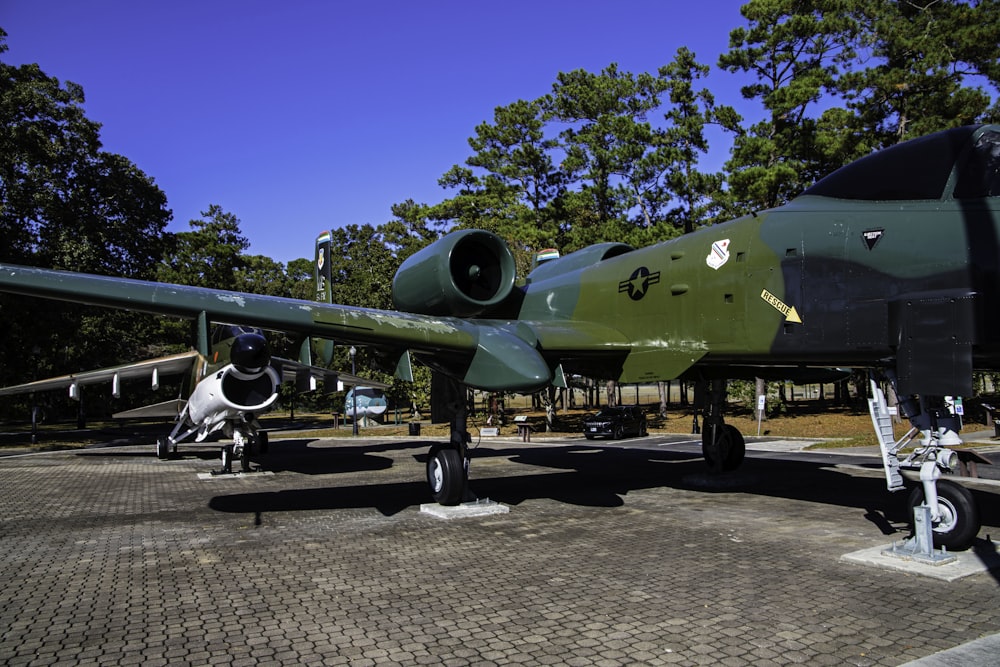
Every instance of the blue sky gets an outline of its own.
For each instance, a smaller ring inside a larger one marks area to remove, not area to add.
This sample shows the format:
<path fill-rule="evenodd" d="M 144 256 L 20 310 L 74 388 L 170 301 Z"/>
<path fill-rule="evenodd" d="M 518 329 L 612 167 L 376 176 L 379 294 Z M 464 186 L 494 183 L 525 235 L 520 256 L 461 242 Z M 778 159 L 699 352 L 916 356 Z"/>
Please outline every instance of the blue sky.
<path fill-rule="evenodd" d="M 239 217 L 252 251 L 283 262 L 311 255 L 312 241 L 320 230 L 352 223 L 380 224 L 392 218 L 390 205 L 407 199 L 434 204 L 449 195 L 436 182 L 445 171 L 471 155 L 467 142 L 477 124 L 492 120 L 494 107 L 547 94 L 559 72 L 583 68 L 596 73 L 614 61 L 626 72 L 654 71 L 671 61 L 678 47 L 686 46 L 714 70 L 707 82 L 720 103 L 732 104 L 745 115 L 754 109 L 739 97 L 737 78 L 713 69 L 719 55 L 727 49 L 729 30 L 744 24 L 737 1 L 627 0 L 508 0 L 502 3 L 449 0 L 351 2 L 227 0 L 152 2 L 125 0 L 0 0 L 0 26 L 8 32 L 5 63 L 38 63 L 46 74 L 84 86 L 88 118 L 101 123 L 104 149 L 127 157 L 158 183 L 175 215 L 170 230 L 182 231 L 213 202 Z M 722 164 L 730 145 L 715 146 L 713 159 Z"/>

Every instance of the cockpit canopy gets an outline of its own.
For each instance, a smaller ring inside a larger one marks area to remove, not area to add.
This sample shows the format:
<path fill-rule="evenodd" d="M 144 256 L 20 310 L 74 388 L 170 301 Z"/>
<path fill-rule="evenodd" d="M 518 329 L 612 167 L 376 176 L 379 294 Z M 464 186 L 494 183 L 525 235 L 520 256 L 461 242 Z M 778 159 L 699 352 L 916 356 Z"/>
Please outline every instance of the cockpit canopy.
<path fill-rule="evenodd" d="M 238 337 L 243 334 L 255 334 L 263 336 L 263 332 L 260 328 L 248 326 L 220 323 L 213 326 L 212 337 L 212 342 L 213 346 Z"/>
<path fill-rule="evenodd" d="M 839 169 L 806 190 L 803 194 L 843 199 L 881 201 L 911 200 L 970 199 L 1000 196 L 1000 124 L 955 128 L 905 142 L 880 151 Z"/>

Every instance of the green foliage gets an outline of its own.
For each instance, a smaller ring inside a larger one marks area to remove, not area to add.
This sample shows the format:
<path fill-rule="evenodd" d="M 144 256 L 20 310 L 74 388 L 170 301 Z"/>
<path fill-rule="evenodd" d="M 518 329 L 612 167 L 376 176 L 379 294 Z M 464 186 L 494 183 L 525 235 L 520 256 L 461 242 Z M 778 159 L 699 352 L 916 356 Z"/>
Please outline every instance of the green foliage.
<path fill-rule="evenodd" d="M 675 63 L 654 74 L 630 74 L 611 64 L 598 74 L 580 70 L 559 74 L 550 94 L 533 101 L 520 100 L 495 109 L 493 122 L 478 125 L 469 143 L 474 153 L 461 165 L 454 165 L 438 182 L 456 194 L 426 210 L 427 218 L 441 229 L 472 227 L 492 230 L 510 243 L 521 272 L 529 269 L 534 252 L 552 246 L 566 253 L 600 241 L 622 241 L 641 246 L 688 231 L 716 213 L 711 196 L 721 188 L 722 175 L 700 173 L 697 162 L 709 150 L 703 129 L 710 123 L 734 131 L 739 117 L 728 107 L 716 108 L 711 93 L 693 88 L 693 81 L 706 73 L 688 50 L 680 50 Z M 667 92 L 671 96 L 661 124 L 649 120 Z"/>
<path fill-rule="evenodd" d="M 292 297 L 292 280 L 286 272 L 284 265 L 263 255 L 242 255 L 238 266 L 233 273 L 229 289 L 240 291 L 273 296 Z"/>
<path fill-rule="evenodd" d="M 0 62 L 0 75 L 3 81 L 0 91 L 0 191 L 0 233 L 5 241 L 0 247 L 0 260 L 30 262 L 39 246 L 38 232 L 58 210 L 63 200 L 74 188 L 73 178 L 79 166 L 87 164 L 96 157 L 100 149 L 98 124 L 85 118 L 82 107 L 84 96 L 82 88 L 72 83 L 61 85 L 59 80 L 44 74 L 37 65 L 13 66 Z M 0 53 L 6 52 L 6 33 L 0 30 Z"/>
<path fill-rule="evenodd" d="M 189 220 L 190 231 L 170 235 L 170 244 L 158 268 L 157 277 L 158 281 L 219 289 L 232 289 L 235 272 L 242 267 L 244 260 L 242 254 L 249 246 L 249 241 L 243 236 L 239 226 L 240 221 L 234 214 L 226 212 L 218 205 L 212 204 L 207 211 L 202 212 L 202 218 Z"/>
<path fill-rule="evenodd" d="M 705 133 L 707 125 L 716 125 L 728 132 L 738 133 L 741 118 L 731 106 L 716 106 L 713 94 L 706 89 L 695 90 L 694 83 L 708 74 L 709 68 L 696 62 L 694 53 L 683 47 L 678 50 L 674 60 L 659 71 L 667 80 L 670 106 L 664 116 L 669 124 L 663 134 L 661 151 L 666 157 L 664 190 L 671 195 L 673 205 L 666 214 L 667 231 L 662 238 L 669 238 L 671 229 L 689 234 L 700 223 L 718 217 L 720 202 L 717 194 L 722 190 L 723 177 L 721 173 L 708 174 L 698 170 L 699 159 L 708 154 L 709 146 Z"/>
<path fill-rule="evenodd" d="M 381 230 L 371 225 L 349 225 L 332 231 L 331 271 L 333 302 L 342 304 L 387 309 L 392 308 L 391 283 L 399 263 L 385 242 Z"/>
<path fill-rule="evenodd" d="M 822 176 L 871 151 L 916 136 L 997 117 L 996 93 L 1000 56 L 1000 5 L 995 2 L 964 2 L 960 0 L 867 2 L 862 0 L 751 0 L 740 9 L 749 24 L 730 32 L 730 51 L 720 57 L 719 66 L 728 71 L 752 74 L 756 80 L 742 88 L 744 98 L 760 102 L 766 117 L 750 126 L 737 139 L 727 166 L 729 208 L 740 211 L 778 206 Z"/>
<path fill-rule="evenodd" d="M 753 0 L 740 8 L 749 25 L 730 32 L 730 51 L 720 57 L 719 64 L 725 71 L 753 73 L 757 80 L 741 88 L 744 99 L 759 100 L 767 115 L 766 119 L 754 124 L 737 138 L 727 169 L 729 173 L 729 187 L 737 207 L 744 210 L 774 207 L 783 203 L 815 180 L 816 119 L 809 114 L 816 109 L 824 92 L 832 90 L 841 67 L 853 57 L 853 23 L 844 16 L 844 3 L 839 0 L 819 0 L 804 3 L 793 0 Z"/>
<path fill-rule="evenodd" d="M 744 380 L 730 380 L 727 385 L 727 396 L 730 401 L 739 403 L 748 411 L 755 412 L 757 404 L 757 385 L 754 381 Z M 765 416 L 785 411 L 785 406 L 781 401 L 780 382 L 765 382 Z"/>
<path fill-rule="evenodd" d="M 648 114 L 660 105 L 660 97 L 667 88 L 667 82 L 663 76 L 644 73 L 637 75 L 620 71 L 613 62 L 599 74 L 578 70 L 558 75 L 551 94 L 546 101 L 547 117 L 566 125 L 559 135 L 566 155 L 561 166 L 569 176 L 583 179 L 582 190 L 593 199 L 593 206 L 599 220 L 606 221 L 622 218 L 635 204 L 641 209 L 646 227 L 651 225 L 650 215 L 660 199 L 655 175 L 654 138 L 658 133 L 647 120 Z"/>
<path fill-rule="evenodd" d="M 1000 82 L 1000 4 L 994 1 L 970 2 L 955 0 L 932 2 L 891 2 L 873 3 L 858 1 L 845 3 L 849 11 L 846 15 L 853 21 L 859 57 L 839 81 L 838 88 L 856 118 L 856 127 L 875 136 L 883 146 L 946 128 L 982 121 L 989 109 L 992 95 L 981 85 L 967 86 L 969 79 L 997 86 Z"/>
<path fill-rule="evenodd" d="M 0 239 L 0 261 L 140 278 L 151 278 L 162 249 L 162 233 L 171 216 L 164 195 L 146 175 L 124 157 L 100 150 L 99 124 L 85 117 L 83 88 L 47 75 L 36 65 L 13 66 L 0 61 Z M 142 314 L 105 311 L 71 304 L 53 308 L 47 302 L 9 295 L 0 295 L 0 311 L 3 315 L 4 334 L 0 339 L 0 385 L 117 363 L 143 345 L 155 319 Z M 4 403 L 24 410 L 25 398 L 16 398 Z M 0 54 L 6 53 L 6 33 L 0 30 Z"/>
<path fill-rule="evenodd" d="M 299 258 L 289 262 L 286 267 L 286 275 L 288 283 L 289 295 L 293 298 L 305 300 L 313 300 L 315 297 L 315 292 L 313 270 L 313 260 L 304 258 Z"/>

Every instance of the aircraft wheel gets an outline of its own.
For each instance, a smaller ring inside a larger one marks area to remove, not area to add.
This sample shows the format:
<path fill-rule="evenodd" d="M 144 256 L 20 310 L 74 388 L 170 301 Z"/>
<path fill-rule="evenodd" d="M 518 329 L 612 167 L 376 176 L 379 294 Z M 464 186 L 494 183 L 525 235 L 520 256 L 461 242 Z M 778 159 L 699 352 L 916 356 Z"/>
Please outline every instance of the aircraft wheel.
<path fill-rule="evenodd" d="M 156 449 L 157 458 L 163 460 L 169 458 L 170 454 L 170 441 L 165 437 L 157 438 Z"/>
<path fill-rule="evenodd" d="M 241 472 L 251 472 L 251 458 L 252 447 L 250 442 L 246 442 L 242 448 L 241 447 L 240 456 Z"/>
<path fill-rule="evenodd" d="M 971 493 L 966 487 L 948 480 L 939 480 L 937 484 L 938 508 L 941 518 L 939 522 L 933 526 L 933 540 L 936 547 L 946 547 L 953 550 L 963 550 L 969 548 L 980 529 L 981 523 L 976 503 Z M 911 492 L 907 502 L 908 518 L 912 528 L 913 518 L 912 509 L 925 502 L 923 485 L 919 484 Z"/>
<path fill-rule="evenodd" d="M 721 433 L 713 444 L 712 439 L 713 428 L 707 425 L 702 434 L 703 442 L 703 455 L 709 468 L 716 472 L 726 472 L 735 470 L 740 467 L 745 457 L 745 441 L 741 433 L 732 425 L 721 424 Z"/>
<path fill-rule="evenodd" d="M 256 442 L 257 453 L 260 455 L 265 455 L 268 453 L 269 443 L 269 439 L 267 431 L 263 431 L 257 433 L 257 444 Z"/>
<path fill-rule="evenodd" d="M 222 472 L 227 474 L 232 472 L 233 445 L 222 447 L 221 453 L 222 465 Z"/>
<path fill-rule="evenodd" d="M 454 505 L 459 503 L 463 496 L 466 483 L 466 473 L 460 453 L 457 448 L 439 445 L 435 445 L 429 452 L 427 463 L 427 478 L 434 500 L 443 505 Z"/>
<path fill-rule="evenodd" d="M 730 471 L 738 469 L 744 460 L 746 451 L 745 441 L 742 435 L 736 427 L 727 424 L 725 427 L 725 432 L 728 437 L 729 445 L 723 465 L 723 470 Z"/>

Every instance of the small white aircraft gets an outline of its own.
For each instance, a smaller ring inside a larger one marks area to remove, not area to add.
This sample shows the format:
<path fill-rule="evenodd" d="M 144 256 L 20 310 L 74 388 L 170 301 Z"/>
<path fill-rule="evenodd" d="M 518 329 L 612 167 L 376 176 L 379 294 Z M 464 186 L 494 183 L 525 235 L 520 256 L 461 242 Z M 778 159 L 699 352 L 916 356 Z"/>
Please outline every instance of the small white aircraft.
<path fill-rule="evenodd" d="M 259 328 L 223 324 L 213 327 L 211 352 L 192 351 L 107 368 L 67 375 L 1 388 L 0 396 L 68 388 L 70 397 L 79 400 L 82 386 L 111 382 L 113 396 L 120 397 L 122 380 L 146 379 L 154 390 L 159 388 L 161 377 L 189 373 L 189 380 L 182 391 L 186 396 L 113 414 L 114 418 L 172 417 L 177 421 L 169 435 L 157 439 L 156 454 L 162 460 L 176 453 L 178 445 L 189 438 L 198 444 L 217 432 L 232 440 L 222 445 L 222 472 L 231 473 L 233 458 L 240 459 L 242 471 L 249 471 L 251 455 L 266 453 L 268 444 L 267 432 L 259 430 L 257 418 L 271 409 L 277 399 L 279 386 L 286 381 L 295 381 L 300 392 L 315 390 L 322 379 L 326 391 L 334 391 L 338 384 L 352 386 L 363 384 L 375 391 L 389 385 L 284 358 L 273 357 L 262 331 Z"/>

